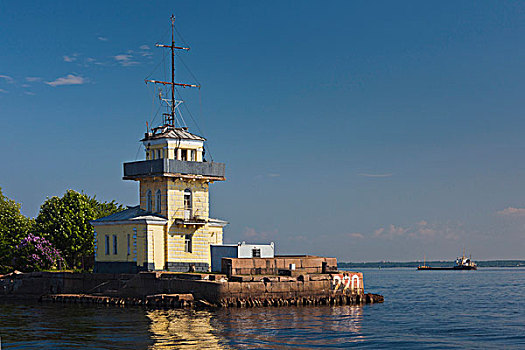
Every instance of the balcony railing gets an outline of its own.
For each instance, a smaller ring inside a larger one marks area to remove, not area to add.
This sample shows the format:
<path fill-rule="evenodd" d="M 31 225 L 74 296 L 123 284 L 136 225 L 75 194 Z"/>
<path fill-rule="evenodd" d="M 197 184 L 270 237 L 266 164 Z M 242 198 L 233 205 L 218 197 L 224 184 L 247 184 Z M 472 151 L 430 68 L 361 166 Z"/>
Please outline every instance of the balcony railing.
<path fill-rule="evenodd" d="M 154 160 L 148 160 L 124 163 L 124 179 L 132 179 L 145 176 L 151 176 L 168 174 L 197 175 L 219 178 L 224 178 L 225 174 L 225 163 L 207 162 L 183 161 L 171 159 L 156 159 Z"/>

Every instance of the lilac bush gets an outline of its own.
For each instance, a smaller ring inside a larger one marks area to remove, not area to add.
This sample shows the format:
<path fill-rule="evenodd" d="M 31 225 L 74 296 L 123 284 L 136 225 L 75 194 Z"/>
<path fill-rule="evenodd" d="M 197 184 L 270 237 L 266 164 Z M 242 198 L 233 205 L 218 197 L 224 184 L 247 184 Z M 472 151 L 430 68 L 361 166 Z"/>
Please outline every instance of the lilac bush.
<path fill-rule="evenodd" d="M 50 268 L 63 266 L 64 263 L 60 253 L 48 240 L 30 233 L 24 238 L 23 238 L 17 246 L 13 265 L 18 269 L 24 271 L 34 271 L 50 269 Z"/>

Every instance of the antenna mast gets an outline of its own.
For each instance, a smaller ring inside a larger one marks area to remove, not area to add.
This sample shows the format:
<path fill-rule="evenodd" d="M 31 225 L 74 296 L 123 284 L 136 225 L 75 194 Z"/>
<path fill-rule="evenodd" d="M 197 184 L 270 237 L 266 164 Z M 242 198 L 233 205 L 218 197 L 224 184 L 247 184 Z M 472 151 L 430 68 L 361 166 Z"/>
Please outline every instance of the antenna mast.
<path fill-rule="evenodd" d="M 182 101 L 176 101 L 175 96 L 175 86 L 189 87 L 193 87 L 200 88 L 200 85 L 179 83 L 175 83 L 175 49 L 188 51 L 191 48 L 187 47 L 175 46 L 174 35 L 174 29 L 175 17 L 172 13 L 171 19 L 172 39 L 171 45 L 155 44 L 156 47 L 170 48 L 171 52 L 171 82 L 167 82 L 154 80 L 145 80 L 146 84 L 149 82 L 157 84 L 167 85 L 171 85 L 171 98 L 170 113 L 164 113 L 165 118 L 164 123 L 166 126 L 175 127 L 175 111 L 177 107 Z M 169 104 L 168 100 L 163 100 L 165 101 Z"/>
<path fill-rule="evenodd" d="M 175 45 L 174 38 L 174 29 L 175 17 L 172 13 L 171 20 L 172 37 L 171 48 L 171 70 L 172 74 L 171 81 L 172 82 L 171 87 L 171 115 L 168 120 L 168 124 L 172 126 L 173 128 L 174 124 L 175 104 L 175 84 L 174 86 L 175 78 L 175 54 L 174 49 Z"/>

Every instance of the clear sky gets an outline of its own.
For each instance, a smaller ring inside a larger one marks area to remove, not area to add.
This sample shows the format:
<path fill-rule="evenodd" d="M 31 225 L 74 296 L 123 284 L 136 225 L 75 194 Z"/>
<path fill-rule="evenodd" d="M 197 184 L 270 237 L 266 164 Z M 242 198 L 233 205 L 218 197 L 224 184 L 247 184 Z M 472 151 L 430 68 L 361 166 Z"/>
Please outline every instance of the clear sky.
<path fill-rule="evenodd" d="M 0 98 L 1 146 L 0 185 L 6 195 L 21 203 L 24 215 L 35 216 L 46 197 L 63 194 L 69 188 L 128 205 L 138 204 L 138 183 L 122 180 L 122 162 L 145 158 L 139 141 L 156 111 L 152 89 L 144 84 L 144 77 L 163 78 L 163 50 L 153 46 L 168 39 L 170 14 L 176 14 L 178 30 L 192 49 L 180 55 L 204 88 L 181 91 L 199 128 L 186 116 L 191 131 L 205 136 L 215 161 L 227 163 L 227 181 L 211 185 L 212 215 L 230 222 L 225 232 L 225 242 L 276 242 L 278 253 L 305 253 L 335 256 L 343 261 L 407 260 L 420 259 L 454 259 L 465 246 L 475 259 L 525 258 L 525 3 L 511 1 L 382 1 L 104 1 L 36 2 L 0 1 Z M 178 81 L 196 82 L 178 59 Z"/>

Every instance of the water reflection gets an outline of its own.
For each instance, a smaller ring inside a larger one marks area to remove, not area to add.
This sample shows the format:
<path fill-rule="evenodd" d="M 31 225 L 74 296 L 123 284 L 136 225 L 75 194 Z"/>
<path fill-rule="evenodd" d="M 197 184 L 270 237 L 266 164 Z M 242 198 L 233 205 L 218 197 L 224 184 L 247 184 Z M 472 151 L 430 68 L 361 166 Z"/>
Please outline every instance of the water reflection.
<path fill-rule="evenodd" d="M 242 348 L 262 348 L 279 349 L 284 347 L 309 348 L 318 346 L 329 347 L 344 347 L 365 340 L 361 333 L 362 307 L 339 306 L 341 307 L 305 307 L 246 309 L 233 309 L 221 310 L 217 316 L 221 321 L 223 328 L 223 337 L 228 340 L 231 346 Z"/>
<path fill-rule="evenodd" d="M 147 312 L 146 316 L 151 320 L 150 328 L 151 338 L 155 343 L 149 349 L 171 349 L 175 348 L 180 349 L 224 349 L 218 337 L 215 333 L 211 320 L 213 315 L 210 311 L 204 310 L 200 311 L 192 310 L 153 310 Z"/>
<path fill-rule="evenodd" d="M 298 307 L 239 309 L 235 308 L 212 311 L 176 310 L 156 310 L 147 312 L 147 316 L 151 321 L 150 327 L 151 337 L 154 343 L 150 349 L 193 349 L 212 348 L 216 349 L 237 348 L 255 348 L 278 349 L 291 346 L 295 348 L 308 348 L 318 346 L 343 347 L 363 341 L 364 337 L 361 333 L 361 326 L 363 314 L 362 307 L 342 306 L 338 307 Z"/>

